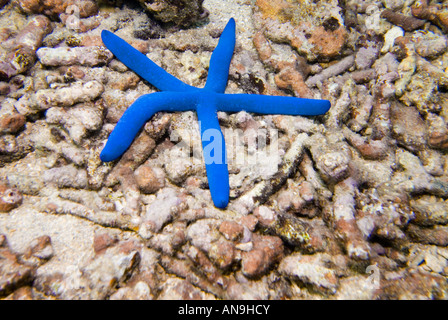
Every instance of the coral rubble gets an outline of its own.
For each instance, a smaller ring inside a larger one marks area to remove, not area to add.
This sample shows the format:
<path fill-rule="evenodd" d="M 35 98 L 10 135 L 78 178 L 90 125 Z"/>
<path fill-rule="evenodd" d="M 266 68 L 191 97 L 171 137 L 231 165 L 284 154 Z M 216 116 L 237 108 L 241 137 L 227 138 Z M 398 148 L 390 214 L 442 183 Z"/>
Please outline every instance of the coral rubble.
<path fill-rule="evenodd" d="M 217 1 L 140 1 L 133 4 L 122 1 L 77 1 L 17 0 L 0 2 L 0 299 L 447 299 L 448 253 L 448 76 L 447 4 L 440 1 L 305 1 L 293 0 Z M 194 112 L 158 113 L 148 121 L 124 156 L 109 164 L 98 157 L 121 114 L 140 96 L 157 90 L 128 69 L 101 44 L 101 30 L 114 32 L 177 78 L 199 88 L 206 83 L 211 55 L 225 24 L 233 16 L 237 22 L 237 40 L 226 93 L 248 93 L 291 96 L 331 100 L 332 107 L 326 116 L 308 117 L 219 112 L 217 116 L 226 141 L 230 179 L 230 205 L 223 211 L 212 206 L 196 116 Z"/>

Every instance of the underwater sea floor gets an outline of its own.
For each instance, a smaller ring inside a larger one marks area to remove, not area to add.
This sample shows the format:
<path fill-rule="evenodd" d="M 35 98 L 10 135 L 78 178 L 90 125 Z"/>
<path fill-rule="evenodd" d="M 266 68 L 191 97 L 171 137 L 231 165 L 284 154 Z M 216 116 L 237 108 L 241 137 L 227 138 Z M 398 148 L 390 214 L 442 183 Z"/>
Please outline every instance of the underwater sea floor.
<path fill-rule="evenodd" d="M 86 0 L 52 1 L 0 0 L 0 299 L 329 299 L 447 299 L 448 253 L 448 42 L 448 1 L 385 0 L 381 1 L 215 0 L 153 1 L 100 1 Z M 332 107 L 325 115 L 309 117 L 218 112 L 218 117 L 226 142 L 230 180 L 230 203 L 226 209 L 215 209 L 211 198 L 202 153 L 196 112 L 159 112 L 149 120 L 121 159 L 106 164 L 98 157 L 114 127 L 126 109 L 140 96 L 158 91 L 128 68 L 103 46 L 100 35 L 103 29 L 115 33 L 177 78 L 192 86 L 203 87 L 207 78 L 210 57 L 229 18 L 236 20 L 236 44 L 226 92 L 289 96 L 330 100 Z"/>

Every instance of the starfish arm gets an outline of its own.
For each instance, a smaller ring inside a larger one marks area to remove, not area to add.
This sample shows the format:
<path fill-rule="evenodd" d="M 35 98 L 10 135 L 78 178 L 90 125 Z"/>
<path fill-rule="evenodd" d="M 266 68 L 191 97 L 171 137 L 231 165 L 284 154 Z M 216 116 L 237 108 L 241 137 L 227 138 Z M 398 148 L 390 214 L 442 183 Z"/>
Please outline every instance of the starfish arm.
<path fill-rule="evenodd" d="M 213 53 L 209 65 L 209 69 L 207 81 L 204 89 L 220 93 L 224 93 L 226 88 L 231 60 L 233 55 L 235 44 L 235 20 L 231 18 L 222 33 L 218 44 Z"/>
<path fill-rule="evenodd" d="M 144 124 L 157 112 L 162 111 L 186 111 L 195 109 L 196 101 L 196 95 L 191 93 L 169 92 L 156 92 L 158 93 L 147 94 L 140 97 L 126 110 L 116 125 L 100 155 L 100 159 L 105 162 L 112 161 L 121 156 L 129 147 Z"/>
<path fill-rule="evenodd" d="M 216 208 L 224 208 L 228 205 L 229 199 L 229 175 L 226 158 L 226 148 L 223 134 L 220 128 L 216 111 L 216 108 L 212 100 L 204 101 L 205 99 L 197 106 L 198 119 L 200 122 L 201 136 L 204 158 L 211 197 Z"/>
<path fill-rule="evenodd" d="M 331 105 L 328 100 L 310 99 L 281 96 L 269 96 L 253 94 L 217 94 L 217 103 L 219 111 L 234 112 L 244 111 L 262 114 L 279 114 L 292 115 L 313 116 L 325 114 L 330 109 Z"/>
<path fill-rule="evenodd" d="M 121 38 L 106 30 L 103 30 L 101 34 L 102 40 L 106 47 L 123 63 L 129 68 L 160 90 L 165 91 L 176 91 L 180 92 L 185 91 L 196 91 L 199 89 L 186 84 L 167 72 L 143 54 L 134 48 Z"/>

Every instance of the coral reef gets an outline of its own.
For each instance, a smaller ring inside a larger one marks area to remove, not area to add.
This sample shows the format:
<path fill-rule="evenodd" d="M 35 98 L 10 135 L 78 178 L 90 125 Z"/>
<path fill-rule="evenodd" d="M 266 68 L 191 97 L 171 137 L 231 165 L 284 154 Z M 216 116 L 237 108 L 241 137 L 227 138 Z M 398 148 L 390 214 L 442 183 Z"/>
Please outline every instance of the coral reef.
<path fill-rule="evenodd" d="M 50 21 L 45 16 L 40 15 L 30 18 L 27 24 L 14 38 L 4 39 L 9 41 L 3 42 L 0 47 L 0 80 L 6 80 L 16 75 L 23 73 L 33 66 L 36 58 L 36 51 L 41 45 L 43 39 L 51 30 Z"/>
<path fill-rule="evenodd" d="M 182 0 L 178 1 L 164 0 L 139 0 L 139 2 L 145 10 L 154 16 L 158 20 L 165 23 L 171 23 L 183 27 L 187 27 L 197 22 L 206 19 L 209 13 L 203 6 L 203 0 Z"/>
<path fill-rule="evenodd" d="M 54 18 L 60 15 L 65 13 L 70 14 L 74 13 L 78 14 L 80 18 L 85 18 L 89 17 L 98 13 L 98 6 L 96 1 L 88 0 L 68 0 L 70 1 L 62 0 L 17 0 L 16 2 L 20 9 L 25 13 L 30 15 L 33 14 L 43 14 L 52 18 Z"/>

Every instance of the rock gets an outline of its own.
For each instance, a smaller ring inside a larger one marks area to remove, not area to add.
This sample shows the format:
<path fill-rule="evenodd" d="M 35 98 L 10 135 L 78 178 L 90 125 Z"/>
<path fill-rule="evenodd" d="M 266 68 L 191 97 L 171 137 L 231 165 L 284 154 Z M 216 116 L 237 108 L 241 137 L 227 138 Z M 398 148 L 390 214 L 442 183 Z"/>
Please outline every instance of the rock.
<path fill-rule="evenodd" d="M 366 277 L 361 275 L 352 277 L 340 279 L 338 291 L 335 295 L 335 299 L 346 300 L 371 300 L 375 297 L 378 287 L 370 277 Z"/>
<path fill-rule="evenodd" d="M 69 166 L 58 167 L 50 169 L 45 172 L 43 176 L 44 182 L 54 184 L 59 188 L 65 188 L 69 187 L 74 188 L 86 188 L 88 184 L 87 173 L 85 169 L 79 169 L 73 165 L 67 165 Z"/>
<path fill-rule="evenodd" d="M 85 265 L 82 269 L 82 277 L 92 286 L 92 290 L 90 293 L 90 299 L 103 299 L 109 295 L 114 291 L 116 285 L 123 285 L 140 263 L 141 259 L 139 251 L 134 248 L 132 241 L 128 242 L 124 242 L 116 246 L 106 249 L 105 253 L 96 256 Z"/>
<path fill-rule="evenodd" d="M 0 166 L 4 166 L 5 164 L 22 158 L 32 151 L 33 147 L 29 143 L 29 141 L 25 140 L 23 135 L 18 137 L 11 135 L 0 135 Z"/>
<path fill-rule="evenodd" d="M 312 218 L 313 216 L 313 210 L 308 211 L 306 207 L 307 205 L 311 206 L 313 204 L 315 197 L 315 191 L 311 184 L 305 181 L 299 184 L 292 181 L 293 180 L 288 178 L 287 189 L 280 191 L 278 195 L 277 203 L 279 208 L 281 212 L 289 212 L 295 214 L 306 215 Z"/>
<path fill-rule="evenodd" d="M 67 129 L 71 138 L 78 144 L 81 144 L 82 140 L 90 133 L 100 129 L 103 123 L 103 109 L 99 106 L 92 104 L 86 103 L 84 104 L 79 104 L 69 109 L 65 109 L 58 107 L 49 108 L 46 113 L 46 121 L 51 124 L 60 125 Z"/>
<path fill-rule="evenodd" d="M 10 83 L 4 82 L 0 82 L 0 95 L 6 95 L 11 92 L 11 88 L 9 84 Z"/>
<path fill-rule="evenodd" d="M 447 40 L 445 37 L 436 35 L 432 32 L 426 32 L 424 33 L 420 33 L 414 36 L 413 39 L 416 43 L 415 44 L 415 51 L 422 57 L 430 59 L 433 59 L 447 51 Z"/>
<path fill-rule="evenodd" d="M 371 252 L 370 246 L 365 237 L 360 230 L 356 220 L 355 199 L 355 195 L 357 188 L 356 182 L 352 176 L 340 182 L 335 186 L 332 217 L 335 231 L 337 235 L 342 241 L 350 258 L 357 260 L 367 260 L 370 258 Z"/>
<path fill-rule="evenodd" d="M 336 63 L 325 69 L 323 71 L 316 75 L 308 78 L 305 83 L 310 87 L 313 87 L 320 83 L 322 83 L 329 78 L 340 74 L 348 70 L 355 62 L 355 57 L 353 56 L 349 56 L 344 58 Z"/>
<path fill-rule="evenodd" d="M 419 71 L 411 76 L 409 82 L 406 87 L 406 90 L 400 99 L 405 105 L 411 107 L 415 106 L 422 115 L 425 115 L 429 112 L 440 112 L 440 107 L 439 103 L 434 98 L 438 89 L 437 78 L 435 77 L 427 77 L 428 72 L 424 71 Z"/>
<path fill-rule="evenodd" d="M 426 121 L 427 129 L 427 136 L 428 144 L 431 148 L 444 149 L 448 148 L 448 127 L 444 118 L 436 115 L 432 113 L 428 113 Z"/>
<path fill-rule="evenodd" d="M 348 170 L 351 157 L 346 145 L 341 143 L 333 144 L 328 144 L 325 140 L 326 138 L 319 134 L 313 135 L 308 143 L 309 144 L 313 159 L 315 160 L 317 169 L 324 180 L 331 183 L 336 183 L 347 177 L 349 172 Z"/>
<path fill-rule="evenodd" d="M 232 221 L 223 221 L 219 227 L 219 231 L 224 235 L 227 240 L 234 241 L 238 241 L 243 236 L 244 228 L 242 225 Z"/>
<path fill-rule="evenodd" d="M 143 40 L 153 39 L 157 39 L 161 38 L 164 34 L 165 33 L 161 26 L 154 21 L 154 20 L 148 18 L 144 18 L 142 19 L 138 19 L 134 20 L 134 28 L 135 28 L 133 32 L 134 37 Z"/>
<path fill-rule="evenodd" d="M 9 45 L 4 48 L 0 46 L 0 80 L 7 80 L 16 75 L 23 73 L 34 65 L 36 57 L 36 51 L 41 45 L 43 39 L 51 30 L 51 25 L 49 20 L 46 16 L 38 15 L 30 19 L 26 26 L 18 33 L 14 39 L 11 39 Z"/>
<path fill-rule="evenodd" d="M 32 241 L 29 246 L 30 246 L 22 257 L 22 261 L 27 261 L 25 262 L 29 264 L 40 265 L 46 262 L 54 256 L 54 250 L 52 246 L 51 239 L 49 236 L 44 235 Z"/>
<path fill-rule="evenodd" d="M 253 232 L 255 229 L 258 223 L 258 219 L 254 216 L 256 215 L 249 215 L 245 216 L 240 219 L 240 223 L 246 228 L 250 231 Z"/>
<path fill-rule="evenodd" d="M 186 235 L 186 224 L 182 222 L 174 222 L 174 223 L 166 225 L 160 234 L 154 234 L 150 241 L 151 248 L 162 251 L 164 253 L 170 255 L 174 255 L 176 251 L 181 247 L 187 242 Z"/>
<path fill-rule="evenodd" d="M 194 223 L 189 226 L 187 230 L 187 238 L 191 244 L 197 247 L 206 252 L 210 251 L 213 242 L 215 242 L 220 238 L 220 234 L 218 230 L 220 223 L 217 219 L 201 219 Z"/>
<path fill-rule="evenodd" d="M 395 12 L 389 9 L 387 9 L 382 11 L 381 16 L 381 17 L 386 19 L 388 21 L 393 24 L 401 27 L 406 31 L 413 31 L 420 28 L 425 24 L 424 20 L 417 19 L 414 17 L 410 16 L 406 16 Z"/>
<path fill-rule="evenodd" d="M 428 244 L 440 246 L 448 246 L 448 226 L 433 226 L 428 228 L 420 227 L 412 224 L 411 223 L 406 231 L 409 236 L 413 241 L 424 244 Z"/>
<path fill-rule="evenodd" d="M 280 89 L 288 90 L 292 90 L 297 97 L 310 98 L 312 97 L 312 93 L 307 86 L 302 75 L 295 68 L 295 63 L 291 66 L 286 66 L 279 63 L 279 68 L 282 70 L 275 76 L 275 82 Z"/>
<path fill-rule="evenodd" d="M 0 118 L 0 133 L 16 133 L 22 129 L 24 127 L 26 120 L 25 116 L 24 116 L 20 114 L 16 113 L 12 115 L 6 115 Z"/>
<path fill-rule="evenodd" d="M 209 251 L 208 250 L 208 255 L 212 261 L 220 270 L 225 271 L 229 270 L 237 260 L 237 255 L 234 243 L 222 239 L 212 244 L 212 245 Z"/>
<path fill-rule="evenodd" d="M 14 134 L 20 131 L 24 126 L 26 122 L 26 117 L 17 112 L 17 111 L 14 107 L 14 100 L 10 99 L 6 99 L 0 103 L 1 104 L 0 113 L 0 134 Z"/>
<path fill-rule="evenodd" d="M 355 63 L 358 69 L 362 70 L 370 68 L 377 58 L 379 54 L 379 50 L 373 45 L 369 46 L 360 48 L 355 57 Z"/>
<path fill-rule="evenodd" d="M 155 193 L 160 189 L 165 186 L 165 172 L 160 168 L 153 168 L 149 166 L 141 165 L 135 172 L 135 178 L 138 185 L 141 191 L 148 194 Z"/>
<path fill-rule="evenodd" d="M 410 249 L 408 264 L 410 267 L 415 268 L 419 271 L 423 271 L 445 275 L 446 268 L 448 263 L 447 256 L 447 252 L 445 248 L 435 246 L 419 245 L 414 245 L 410 247 Z"/>
<path fill-rule="evenodd" d="M 68 5 L 66 8 L 65 12 L 61 13 L 60 18 L 64 23 L 64 16 L 79 15 L 79 18 L 87 18 L 92 16 L 98 14 L 99 8 L 97 1 L 91 0 L 72 0 L 70 1 L 65 1 Z"/>
<path fill-rule="evenodd" d="M 412 15 L 417 18 L 422 19 L 428 20 L 437 25 L 441 27 L 442 29 L 447 30 L 448 26 L 447 14 L 445 9 L 441 9 L 438 5 L 429 5 L 428 0 L 421 0 L 413 5 L 411 8 Z"/>
<path fill-rule="evenodd" d="M 155 201 L 148 206 L 146 213 L 143 217 L 143 220 L 148 229 L 153 232 L 159 232 L 165 224 L 169 221 L 178 213 L 179 209 L 175 208 L 181 208 L 182 200 L 178 196 L 177 192 L 173 189 L 169 188 L 165 188 L 160 190 Z"/>
<path fill-rule="evenodd" d="M 95 234 L 93 242 L 93 248 L 96 254 L 100 254 L 104 252 L 108 248 L 118 243 L 118 239 L 114 237 L 107 233 L 102 233 L 100 234 Z"/>
<path fill-rule="evenodd" d="M 85 18 L 95 14 L 98 12 L 98 6 L 95 1 L 87 0 L 71 0 L 67 1 L 63 0 L 18 0 L 17 2 L 21 10 L 22 10 L 27 14 L 44 14 L 50 17 L 54 18 L 61 14 L 67 13 L 78 14 L 80 18 Z"/>
<path fill-rule="evenodd" d="M 161 139 L 165 134 L 170 124 L 171 118 L 171 114 L 164 114 L 163 116 L 159 117 L 156 115 L 149 121 L 145 124 L 144 130 L 148 133 L 150 137 L 157 141 Z"/>
<path fill-rule="evenodd" d="M 392 103 L 391 112 L 392 132 L 395 139 L 397 139 L 398 143 L 413 151 L 422 150 L 426 144 L 426 135 L 425 133 L 426 129 L 425 124 L 418 111 L 415 107 L 407 107 L 397 103 L 393 104 Z"/>
<path fill-rule="evenodd" d="M 77 82 L 68 87 L 66 87 L 55 89 L 43 89 L 33 93 L 25 95 L 16 102 L 14 106 L 20 114 L 27 115 L 35 114 L 40 111 L 46 110 L 52 107 L 69 107 L 77 103 L 88 102 L 94 100 L 104 92 L 104 86 L 100 83 L 96 81 L 91 81 L 87 82 Z"/>
<path fill-rule="evenodd" d="M 394 11 L 397 10 L 402 9 L 402 8 L 404 5 L 404 0 L 386 0 L 382 3 L 384 3 L 384 5 L 387 9 L 394 10 Z"/>
<path fill-rule="evenodd" d="M 198 288 L 207 292 L 210 292 L 218 296 L 224 296 L 224 289 L 226 286 L 226 279 L 221 275 L 202 251 L 194 247 L 189 247 L 187 253 L 189 260 L 183 260 L 172 258 L 165 256 L 161 257 L 162 266 L 168 273 L 173 274 L 181 278 L 188 280 L 189 283 L 193 284 Z M 202 270 L 199 270 L 195 267 L 199 265 Z M 193 266 L 190 260 L 193 260 L 194 264 Z"/>
<path fill-rule="evenodd" d="M 413 209 L 415 213 L 415 219 L 412 221 L 415 223 L 422 226 L 429 226 L 437 224 L 445 225 L 448 224 L 448 203 L 440 199 L 436 199 L 435 197 L 424 196 L 415 200 L 411 200 L 410 204 Z"/>
<path fill-rule="evenodd" d="M 378 140 L 368 139 L 363 137 L 353 132 L 347 128 L 343 128 L 344 135 L 348 141 L 364 158 L 369 159 L 383 159 L 387 156 L 389 149 L 388 143 L 384 137 L 382 140 Z"/>
<path fill-rule="evenodd" d="M 132 287 L 126 287 L 118 289 L 117 292 L 113 293 L 109 298 L 111 300 L 153 300 L 154 296 L 151 293 L 150 287 L 143 281 L 139 281 Z"/>
<path fill-rule="evenodd" d="M 23 286 L 25 287 L 21 287 L 16 290 L 4 299 L 5 300 L 36 300 L 36 299 L 30 286 Z"/>
<path fill-rule="evenodd" d="M 417 60 L 415 55 L 409 54 L 401 61 L 398 67 L 399 80 L 395 82 L 396 90 L 396 95 L 399 97 L 403 95 L 413 76 L 416 70 L 417 66 Z"/>
<path fill-rule="evenodd" d="M 148 158 L 153 152 L 156 145 L 155 141 L 144 132 L 140 133 L 120 159 L 120 165 L 127 166 L 134 170 L 136 168 L 148 159 Z"/>
<path fill-rule="evenodd" d="M 334 58 L 340 55 L 341 51 L 347 40 L 347 32 L 343 24 L 343 21 L 339 13 L 340 8 L 336 6 L 330 1 L 321 1 L 319 5 L 312 3 L 301 3 L 297 4 L 284 0 L 272 1 L 258 0 L 255 4 L 259 11 L 254 15 L 254 19 L 269 39 L 277 43 L 288 43 L 309 61 L 315 61 L 316 59 L 329 60 Z"/>
<path fill-rule="evenodd" d="M 406 271 L 398 274 L 399 275 L 393 274 L 390 279 L 387 279 L 381 283 L 381 290 L 379 290 L 375 298 L 379 299 L 406 300 L 431 300 L 438 299 L 443 300 L 447 298 L 447 285 L 444 277 L 436 274 L 431 274 L 426 272 L 412 271 Z"/>
<path fill-rule="evenodd" d="M 114 244 L 97 253 L 85 257 L 80 265 L 67 267 L 63 272 L 44 272 L 38 276 L 34 284 L 37 291 L 46 296 L 61 299 L 105 299 L 117 292 L 117 288 L 122 288 L 126 286 L 128 281 L 139 266 L 141 261 L 144 260 L 146 265 L 142 269 L 142 274 L 151 268 L 153 262 L 148 249 L 144 248 L 138 241 L 132 240 L 118 241 Z M 143 280 L 143 277 L 136 281 Z"/>
<path fill-rule="evenodd" d="M 277 221 L 277 217 L 278 215 L 275 211 L 266 206 L 258 206 L 253 212 L 253 214 L 257 219 L 261 226 L 268 227 L 272 225 Z"/>
<path fill-rule="evenodd" d="M 204 292 L 191 284 L 188 280 L 177 278 L 168 278 L 161 287 L 161 291 L 158 297 L 159 300 L 215 300 L 212 294 Z"/>
<path fill-rule="evenodd" d="M 107 85 L 114 89 L 125 91 L 129 89 L 135 89 L 137 86 L 140 80 L 139 76 L 132 72 L 127 71 L 127 72 L 122 73 L 116 72 L 109 72 L 108 75 L 108 81 Z"/>
<path fill-rule="evenodd" d="M 370 81 L 375 79 L 377 75 L 374 69 L 368 69 L 364 70 L 356 71 L 352 73 L 352 77 L 355 83 L 358 84 L 362 84 L 370 82 Z"/>
<path fill-rule="evenodd" d="M 385 40 L 384 44 L 381 50 L 381 53 L 386 53 L 390 51 L 393 47 L 397 38 L 402 37 L 404 36 L 404 32 L 402 28 L 398 26 L 392 28 L 384 35 Z"/>

